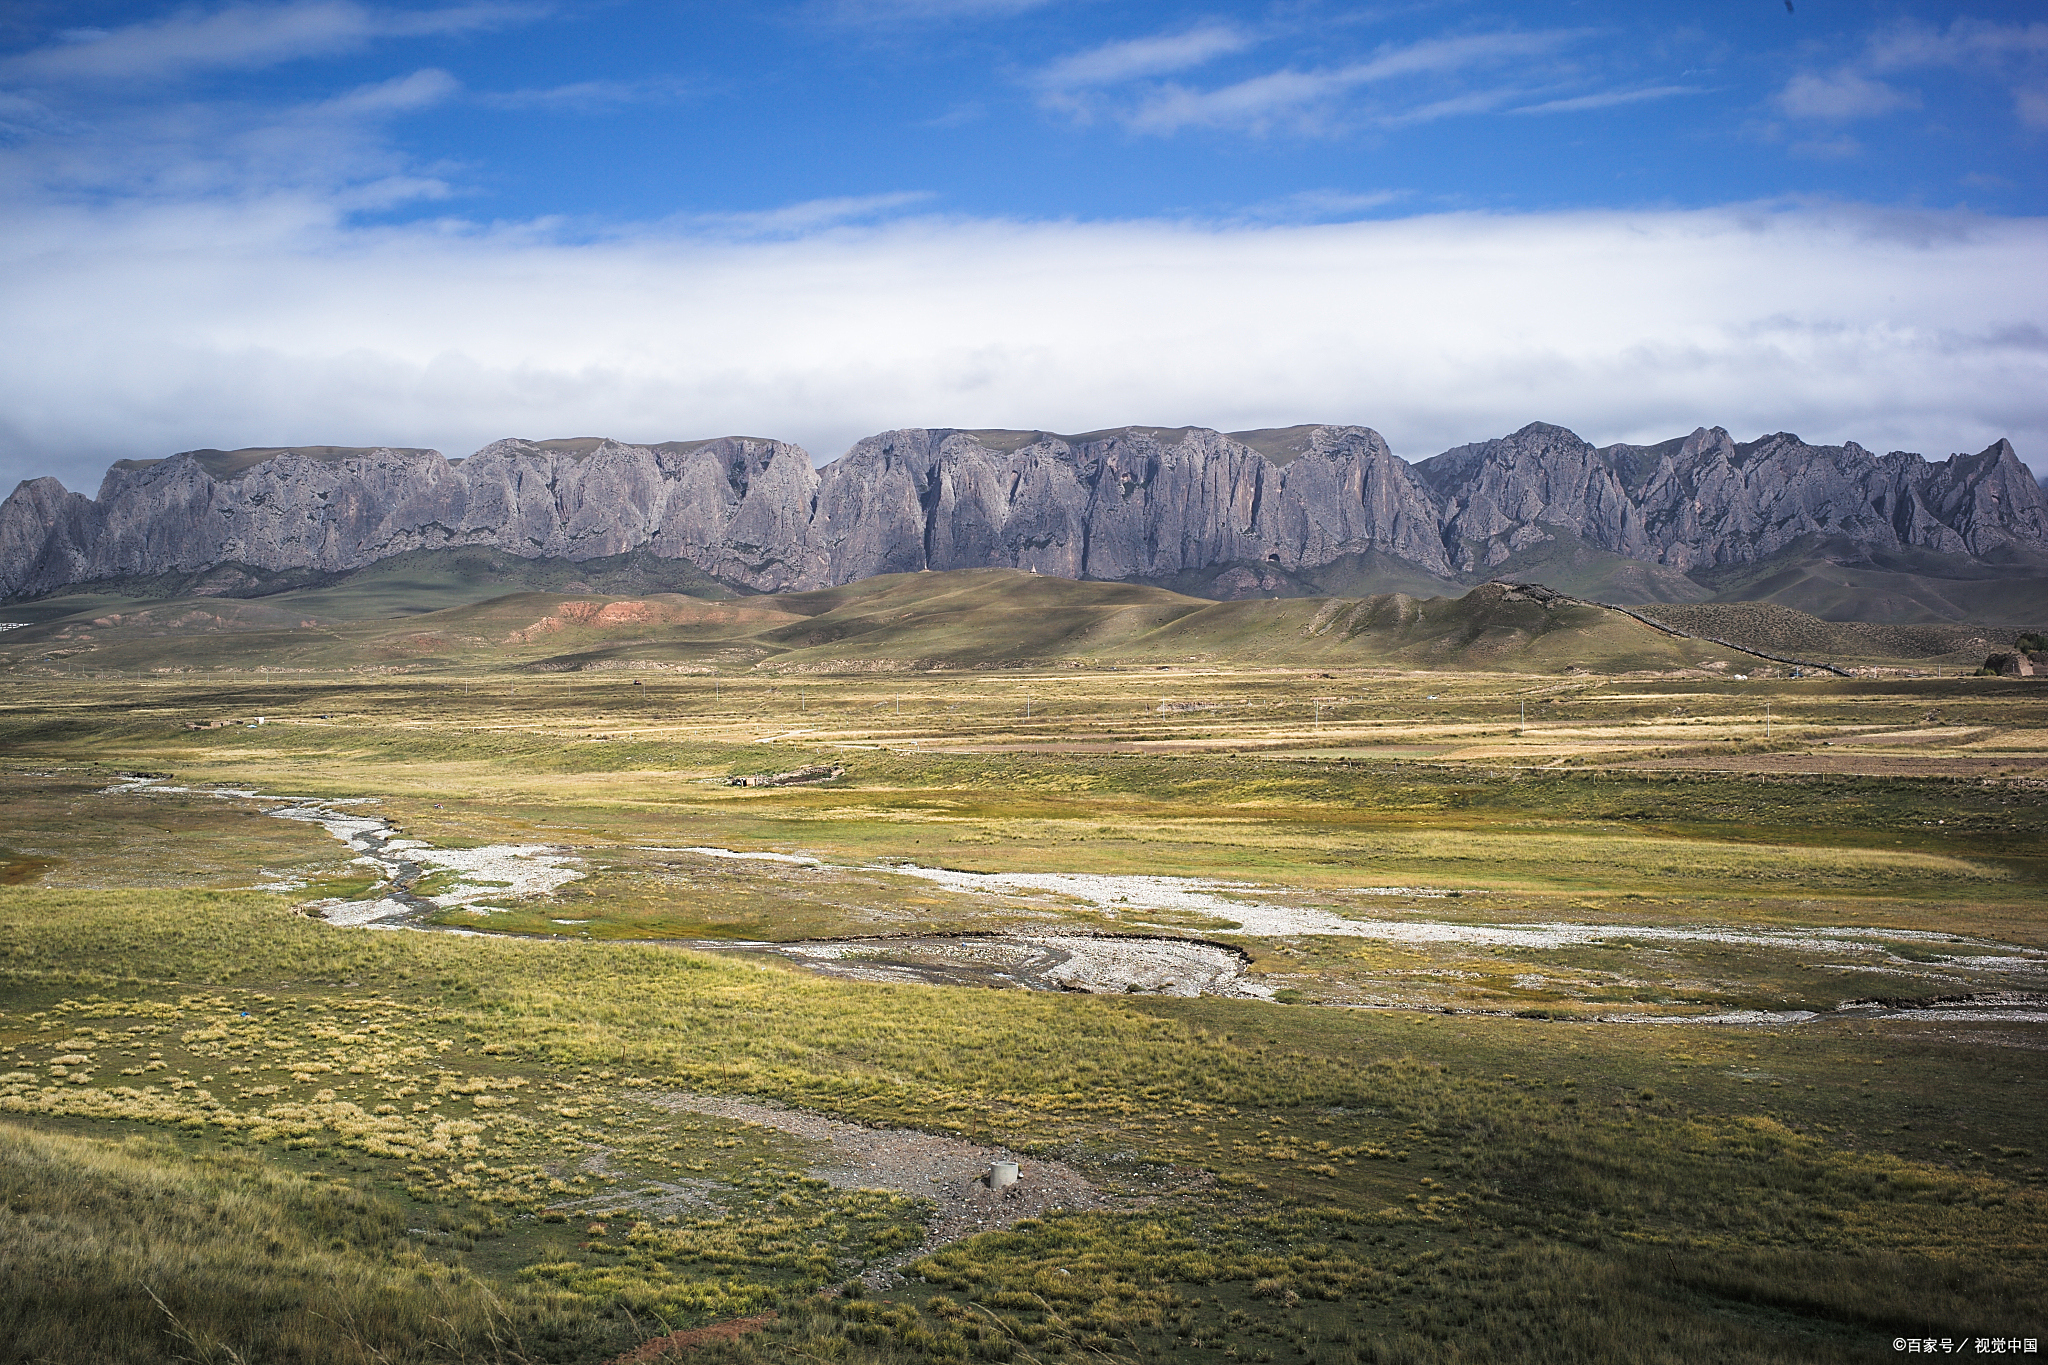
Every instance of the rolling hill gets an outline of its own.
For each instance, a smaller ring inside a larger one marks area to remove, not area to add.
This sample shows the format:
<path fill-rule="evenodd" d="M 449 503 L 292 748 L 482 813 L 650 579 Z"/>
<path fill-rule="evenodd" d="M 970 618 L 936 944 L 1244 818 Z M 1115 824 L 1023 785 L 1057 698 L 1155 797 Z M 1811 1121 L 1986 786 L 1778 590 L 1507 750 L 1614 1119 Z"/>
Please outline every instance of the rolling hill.
<path fill-rule="evenodd" d="M 397 575 L 351 592 L 332 586 L 291 590 L 249 602 L 202 598 L 133 601 L 97 596 L 41 604 L 74 607 L 0 634 L 0 667 L 37 672 L 406 669 L 526 669 L 553 673 L 629 669 L 787 673 L 1074 666 L 1140 667 L 1230 665 L 1490 669 L 1537 672 L 1663 670 L 1746 663 L 1720 644 L 1676 637 L 1597 605 L 1494 582 L 1454 597 L 1390 593 L 1351 598 L 1282 597 L 1220 603 L 1141 584 L 1083 582 L 1001 568 L 881 576 L 812 592 L 713 598 L 677 593 L 514 592 L 401 615 L 386 610 L 408 580 Z M 1677 630 L 1824 662 L 1975 662 L 1991 647 L 2008 647 L 2010 633 L 1977 629 L 1844 625 L 1776 606 L 1716 607 L 1696 604 L 1658 609 Z M 467 581 L 435 577 L 425 591 L 459 597 L 479 590 Z"/>

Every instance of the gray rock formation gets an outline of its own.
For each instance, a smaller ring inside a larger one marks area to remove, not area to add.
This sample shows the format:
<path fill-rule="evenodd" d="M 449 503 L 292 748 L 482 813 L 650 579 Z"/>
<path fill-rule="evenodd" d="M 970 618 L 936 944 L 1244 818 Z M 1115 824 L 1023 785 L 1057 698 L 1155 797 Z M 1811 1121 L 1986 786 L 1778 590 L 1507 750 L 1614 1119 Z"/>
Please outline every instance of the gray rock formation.
<path fill-rule="evenodd" d="M 96 500 L 83 499 L 47 478 L 24 483 L 0 508 L 0 595 L 42 592 L 69 582 L 190 572 L 228 561 L 266 570 L 346 571 L 407 551 L 481 545 L 526 557 L 597 558 L 646 547 L 658 555 L 689 559 L 721 578 L 768 591 L 817 581 L 804 555 L 818 476 L 802 449 L 775 441 L 728 438 L 648 447 L 627 446 L 606 440 L 496 442 L 463 461 L 450 461 L 434 450 L 281 450 L 259 463 L 242 463 L 237 452 L 190 452 L 159 461 L 124 461 L 109 471 Z"/>
<path fill-rule="evenodd" d="M 1153 578 L 1235 561 L 1265 561 L 1294 569 L 1377 548 L 1442 574 L 1450 570 L 1437 529 L 1436 500 L 1368 428 L 1300 428 L 1299 449 L 1276 458 L 1206 428 L 1128 428 L 1069 437 L 1033 432 L 905 430 L 865 439 L 823 472 L 813 536 L 823 582 L 847 582 L 878 573 L 1002 565 L 1067 576 L 1114 580 Z"/>
<path fill-rule="evenodd" d="M 1842 537 L 1879 551 L 1917 549 L 1978 558 L 2048 551 L 2048 501 L 2007 441 L 1935 464 L 1904 451 L 1877 458 L 1857 445 L 1813 446 L 1783 432 L 1740 444 L 1718 426 L 1653 446 L 1616 445 L 1597 449 L 1562 428 L 1534 423 L 1506 438 L 1458 448 L 1418 464 L 1417 472 L 1445 503 L 1444 534 L 1448 552 L 1460 573 L 1478 574 L 1561 529 L 1605 551 L 1682 570 L 1766 560 L 1804 538 Z"/>
<path fill-rule="evenodd" d="M 45 592 L 70 583 L 198 571 L 228 563 L 268 572 L 338 573 L 409 551 L 483 545 L 528 558 L 594 559 L 637 551 L 690 562 L 732 585 L 763 591 L 824 587 L 881 573 L 1000 565 L 1077 578 L 1169 580 L 1207 573 L 1221 591 L 1267 592 L 1332 563 L 1398 563 L 1438 579 L 1483 578 L 1509 558 L 1556 539 L 1680 572 L 1761 561 L 1811 537 L 1994 561 L 2048 556 L 2048 497 L 2006 443 L 1934 464 L 1906 452 L 1877 457 L 1855 445 L 1811 446 L 1785 433 L 1742 444 L 1717 427 L 1652 446 L 1592 446 L 1563 428 L 1535 423 L 1507 437 L 1458 448 L 1410 467 L 1366 427 L 1313 426 L 1224 434 L 1205 429 L 1133 427 L 1069 436 L 1033 431 L 901 430 L 867 438 L 822 471 L 795 445 L 741 436 L 643 447 L 602 439 L 497 442 L 459 461 L 429 450 L 314 447 L 198 452 L 115 465 L 92 500 L 46 478 L 24 482 L 0 507 L 0 597 Z"/>

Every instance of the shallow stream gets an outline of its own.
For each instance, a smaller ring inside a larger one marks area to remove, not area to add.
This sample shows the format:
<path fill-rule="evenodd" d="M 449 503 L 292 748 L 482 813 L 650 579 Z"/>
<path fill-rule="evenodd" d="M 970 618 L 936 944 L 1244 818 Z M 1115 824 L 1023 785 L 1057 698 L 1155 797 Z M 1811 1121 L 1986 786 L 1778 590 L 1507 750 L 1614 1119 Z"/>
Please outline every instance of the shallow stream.
<path fill-rule="evenodd" d="M 1131 926 L 1131 933 L 1051 932 L 919 935 L 784 942 L 706 941 L 688 946 L 772 954 L 828 974 L 859 980 L 1009 986 L 1040 990 L 1271 998 L 1271 990 L 1245 978 L 1249 956 L 1236 947 L 1195 937 L 1189 931 L 1267 939 L 1346 937 L 1409 944 L 1458 944 L 1534 950 L 1565 947 L 1711 943 L 1848 957 L 1843 967 L 1884 970 L 1884 962 L 1917 963 L 1938 946 L 1943 968 L 2048 974 L 2048 952 L 1931 931 L 1837 927 L 1787 929 L 1570 923 L 1486 924 L 1412 918 L 1354 918 L 1316 907 L 1275 903 L 1283 888 L 1187 877 L 1029 872 L 971 872 L 899 861 L 841 868 L 814 857 L 779 852 L 639 845 L 638 849 L 910 877 L 962 894 L 1062 901 Z M 281 797 L 244 788 L 182 788 L 152 777 L 131 776 L 105 790 L 110 794 L 185 794 L 264 803 L 266 815 L 314 823 L 356 852 L 355 863 L 374 870 L 380 882 L 370 899 L 315 901 L 308 906 L 334 925 L 474 932 L 426 923 L 437 912 L 460 907 L 484 917 L 509 900 L 548 894 L 584 876 L 576 853 L 559 846 L 511 843 L 452 850 L 402 836 L 387 820 L 361 811 L 378 798 Z M 1981 1022 L 2048 1022 L 2048 1004 L 2038 992 L 1968 994 L 1932 1007 L 1876 1003 L 1864 1008 L 1864 1017 Z M 1744 1012 L 1704 1016 L 1615 1014 L 1610 1022 L 1783 1024 L 1814 1018 L 1810 1012 Z M 1481 892 L 1389 886 L 1348 888 L 1343 894 L 1413 898 L 1476 896 Z M 1913 945 L 1913 959 L 1895 956 L 1888 944 Z"/>
<path fill-rule="evenodd" d="M 379 804 L 378 798 L 322 798 L 277 796 L 241 788 L 196 788 L 175 786 L 154 778 L 130 777 L 106 789 L 110 793 L 183 794 L 266 803 L 263 813 L 273 817 L 314 823 L 357 853 L 354 862 L 378 875 L 378 894 L 371 899 L 315 901 L 309 905 L 331 924 L 384 928 L 427 927 L 426 918 L 444 909 L 463 907 L 485 913 L 494 908 L 485 902 L 546 894 L 584 876 L 573 853 L 555 846 L 499 844 L 467 849 L 446 849 L 400 835 L 385 818 L 359 812 L 359 808 Z M 450 874 L 446 889 L 423 895 L 414 889 L 440 873 Z M 298 889 L 289 883 L 263 888 L 282 890 Z"/>

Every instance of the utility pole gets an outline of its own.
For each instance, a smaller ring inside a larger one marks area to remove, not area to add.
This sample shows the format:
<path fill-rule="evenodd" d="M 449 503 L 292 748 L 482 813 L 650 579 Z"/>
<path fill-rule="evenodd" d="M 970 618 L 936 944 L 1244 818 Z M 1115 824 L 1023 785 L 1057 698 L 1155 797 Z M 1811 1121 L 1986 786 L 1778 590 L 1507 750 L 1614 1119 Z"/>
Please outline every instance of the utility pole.
<path fill-rule="evenodd" d="M 1768 742 L 1771 735 L 1771 717 L 1770 704 L 1767 700 L 1766 707 L 1766 737 Z"/>
<path fill-rule="evenodd" d="M 1526 727 L 1526 699 L 1522 699 L 1520 703 L 1520 730 L 1525 733 Z"/>

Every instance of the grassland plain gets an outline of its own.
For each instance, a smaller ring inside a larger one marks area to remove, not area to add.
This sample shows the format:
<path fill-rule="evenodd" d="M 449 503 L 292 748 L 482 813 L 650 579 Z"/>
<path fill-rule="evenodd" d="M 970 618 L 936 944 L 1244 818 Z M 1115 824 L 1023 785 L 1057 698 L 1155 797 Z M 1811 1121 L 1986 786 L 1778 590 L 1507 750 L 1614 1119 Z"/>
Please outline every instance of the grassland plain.
<path fill-rule="evenodd" d="M 19 1360 L 597 1360 L 674 1329 L 774 1309 L 764 1331 L 700 1347 L 693 1359 L 1867 1360 L 1894 1355 L 1893 1339 L 2044 1337 L 2043 1028 L 2020 1010 L 1839 1010 L 1843 1002 L 2038 993 L 2044 824 L 2042 693 L 1992 679 L 1729 680 L 1704 667 L 1639 678 L 1568 672 L 1412 673 L 1397 667 L 1104 666 L 1000 673 L 511 672 L 23 679 L 0 708 L 6 829 L 0 919 L 0 1131 L 6 1142 L 0 1337 Z M 1207 878 L 1246 918 L 1188 912 L 1178 927 L 1239 944 L 1284 1001 L 1064 995 L 851 982 L 796 971 L 746 946 L 759 940 L 1016 926 L 1125 930 L 1162 913 L 1089 896 L 964 890 L 899 872 L 905 863 L 977 873 Z M 830 1185 L 814 1142 L 663 1103 L 680 1092 L 744 1096 L 1066 1160 L 1099 1184 L 1105 1202 L 930 1248 L 916 1191 Z M 545 897 L 436 915 L 482 936 L 337 929 L 298 907 L 370 893 L 373 873 L 320 828 L 221 790 L 360 799 L 424 849 L 546 844 L 584 874 Z M 848 771 L 822 787 L 731 788 L 727 778 L 824 759 Z M 1811 1021 L 1759 1029 L 1594 1019 L 1809 1010 Z M 1346 933 L 1241 933 L 1256 906 L 1334 916 Z M 141 770 L 184 792 L 108 789 Z"/>

